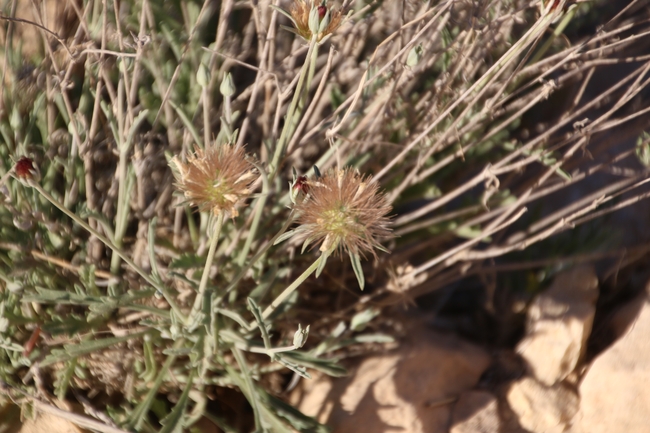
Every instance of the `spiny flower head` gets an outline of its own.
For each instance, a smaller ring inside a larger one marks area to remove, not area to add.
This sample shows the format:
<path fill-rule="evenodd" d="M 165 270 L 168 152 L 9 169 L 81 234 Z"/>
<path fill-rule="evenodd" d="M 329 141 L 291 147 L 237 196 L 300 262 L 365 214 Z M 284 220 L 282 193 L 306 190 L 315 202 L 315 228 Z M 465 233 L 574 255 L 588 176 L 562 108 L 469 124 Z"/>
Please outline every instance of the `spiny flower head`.
<path fill-rule="evenodd" d="M 187 203 L 198 206 L 201 211 L 211 211 L 216 215 L 224 212 L 231 217 L 235 217 L 239 214 L 237 209 L 241 204 L 251 193 L 251 186 L 258 176 L 252 163 L 247 159 L 243 148 L 225 144 L 218 147 L 207 150 L 196 148 L 193 154 L 189 156 L 186 163 L 181 162 L 178 157 L 173 158 L 172 162 L 176 169 L 174 173 L 178 188 L 183 191 Z"/>
<path fill-rule="evenodd" d="M 367 252 L 376 257 L 375 248 L 384 250 L 378 240 L 391 236 L 387 215 L 391 210 L 388 200 L 379 190 L 377 183 L 371 183 L 369 177 L 365 178 L 352 169 L 330 170 L 317 180 L 308 182 L 309 196 L 295 205 L 298 216 L 299 227 L 295 230 L 296 235 L 305 242 L 305 246 L 314 243 L 321 243 L 320 250 L 324 252 L 345 251 L 352 255 L 363 255 Z"/>
<path fill-rule="evenodd" d="M 342 18 L 341 12 L 327 7 L 324 0 L 320 5 L 316 5 L 314 0 L 295 0 L 290 10 L 290 16 L 295 27 L 295 33 L 307 41 L 311 40 L 313 34 L 316 33 L 318 42 L 322 41 L 325 37 L 331 34 L 340 26 Z"/>

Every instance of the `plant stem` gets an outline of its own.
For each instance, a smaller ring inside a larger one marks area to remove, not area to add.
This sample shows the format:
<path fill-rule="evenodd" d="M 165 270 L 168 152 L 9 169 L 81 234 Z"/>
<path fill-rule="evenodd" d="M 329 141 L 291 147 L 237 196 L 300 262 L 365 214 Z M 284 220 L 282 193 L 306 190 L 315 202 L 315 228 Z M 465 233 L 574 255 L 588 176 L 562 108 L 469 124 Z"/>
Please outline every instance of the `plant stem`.
<path fill-rule="evenodd" d="M 210 97 L 207 86 L 203 86 L 202 89 L 201 95 L 203 103 L 203 110 L 204 135 L 203 139 L 204 141 L 204 145 L 203 147 L 206 151 L 212 147 L 211 143 L 211 139 L 210 106 Z"/>
<path fill-rule="evenodd" d="M 182 347 L 185 342 L 184 338 L 180 337 L 175 341 L 171 351 L 161 368 L 154 382 L 149 387 L 149 391 L 141 402 L 131 413 L 127 421 L 127 426 L 140 430 L 157 392 L 161 386 L 177 356 L 177 350 Z"/>
<path fill-rule="evenodd" d="M 275 242 L 281 235 L 285 233 L 288 228 L 294 221 L 294 212 L 292 210 L 284 225 L 282 227 L 270 241 L 258 251 L 255 255 L 240 271 L 221 294 L 213 303 L 212 307 L 213 309 L 217 308 L 225 296 L 231 292 L 236 287 L 239 282 L 246 274 L 251 267 L 273 246 Z"/>
<path fill-rule="evenodd" d="M 260 195 L 257 199 L 256 205 L 254 210 L 255 214 L 247 236 L 245 242 L 244 246 L 236 260 L 238 266 L 243 266 L 257 232 L 262 214 L 263 214 L 267 196 L 270 188 L 266 171 L 259 165 L 254 162 L 252 163 L 257 169 L 262 180 L 262 191 Z"/>
<path fill-rule="evenodd" d="M 91 234 L 95 236 L 130 266 L 150 285 L 161 292 L 172 309 L 181 320 L 185 323 L 187 319 L 182 312 L 165 286 L 154 279 L 140 267 L 126 254 L 117 247 L 106 237 L 91 227 L 84 221 L 75 214 L 66 208 L 52 196 L 43 189 L 41 185 L 33 181 L 29 181 L 29 185 L 36 189 L 40 194 L 56 207 Z"/>
<path fill-rule="evenodd" d="M 215 225 L 214 232 L 210 238 L 210 242 L 208 254 L 202 276 L 199 287 L 189 318 L 190 321 L 197 315 L 201 308 L 205 295 L 207 283 L 217 247 L 221 229 L 223 225 L 224 216 L 224 212 L 219 212 Z"/>
<path fill-rule="evenodd" d="M 317 51 L 318 44 L 316 34 L 311 39 L 308 52 L 301 70 L 298 82 L 290 105 L 285 118 L 285 122 L 280 137 L 277 142 L 272 161 L 269 167 L 269 179 L 272 181 L 277 173 L 282 156 L 284 153 L 289 136 L 293 131 L 297 122 L 297 118 L 300 114 L 297 109 L 301 98 L 305 82 L 305 78 L 309 75 L 309 69 L 312 62 L 312 58 Z"/>
<path fill-rule="evenodd" d="M 126 228 L 126 220 L 128 216 L 127 187 L 128 157 L 129 145 L 125 141 L 125 122 L 124 109 L 125 89 L 124 80 L 123 78 L 118 81 L 118 104 L 116 120 L 117 120 L 117 146 L 119 150 L 118 175 L 118 194 L 113 241 L 118 249 L 123 247 L 122 243 Z M 113 255 L 111 259 L 110 271 L 115 274 L 119 273 L 120 263 L 120 259 L 119 255 Z M 64 202 L 64 205 L 68 203 Z"/>
<path fill-rule="evenodd" d="M 253 382 L 248 365 L 240 349 L 233 347 L 231 350 L 239 367 L 246 387 L 248 400 L 253 410 L 256 432 L 266 432 L 267 430 L 262 420 L 262 415 L 260 407 L 258 392 Z"/>
<path fill-rule="evenodd" d="M 530 61 L 529 64 L 537 63 L 551 46 L 557 37 L 561 35 L 566 27 L 570 22 L 574 16 L 577 10 L 577 7 L 572 7 L 564 16 L 562 20 L 553 32 L 549 38 L 539 50 L 533 57 Z"/>
<path fill-rule="evenodd" d="M 242 350 L 244 350 L 252 353 L 265 354 L 269 356 L 275 354 L 293 351 L 300 348 L 294 345 L 274 348 L 269 348 L 254 346 L 238 345 L 236 344 L 235 346 Z"/>
<path fill-rule="evenodd" d="M 323 258 L 323 254 L 315 260 L 313 264 L 309 267 L 274 300 L 264 311 L 262 315 L 262 319 L 266 319 L 296 290 L 311 274 L 315 272 Z M 252 330 L 258 324 L 254 321 L 249 324 L 249 330 Z"/>

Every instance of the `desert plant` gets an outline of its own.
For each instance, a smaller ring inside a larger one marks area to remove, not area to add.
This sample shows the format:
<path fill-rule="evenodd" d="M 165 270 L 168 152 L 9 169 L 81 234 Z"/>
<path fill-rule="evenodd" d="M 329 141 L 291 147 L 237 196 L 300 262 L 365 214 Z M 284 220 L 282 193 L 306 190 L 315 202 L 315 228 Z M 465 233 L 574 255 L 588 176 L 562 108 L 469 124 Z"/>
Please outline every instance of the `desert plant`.
<path fill-rule="evenodd" d="M 494 259 L 545 241 L 549 237 L 646 198 L 647 169 L 640 164 L 602 185 L 587 185 L 600 172 L 615 173 L 620 163 L 646 154 L 647 139 L 632 147 L 614 146 L 606 141 L 624 125 L 647 119 L 648 29 L 636 1 L 594 33 L 577 33 L 602 3 L 495 1 L 348 2 L 338 5 L 299 0 L 292 3 L 179 0 L 173 2 L 72 0 L 35 2 L 28 17 L 18 18 L 9 1 L 3 5 L 4 43 L 0 119 L 2 190 L 6 204 L 0 211 L 0 376 L 5 394 L 42 408 L 50 394 L 61 400 L 75 398 L 99 415 L 85 426 L 97 430 L 180 431 L 206 416 L 224 430 L 319 431 L 327 429 L 278 397 L 289 379 L 309 378 L 314 370 L 334 376 L 346 374 L 340 360 L 353 350 L 371 350 L 393 340 L 381 319 L 380 309 L 485 271 Z M 588 85 L 609 66 L 626 63 L 630 67 L 595 95 Z M 548 205 L 548 198 L 582 182 L 590 191 Z M 243 411 L 228 408 L 231 389 L 249 403 Z M 27 59 L 21 45 L 30 29 L 39 38 Z M 546 104 L 553 106 L 544 120 L 538 118 Z M 573 26 L 577 29 L 570 41 L 562 35 Z M 557 254 L 582 253 L 569 247 Z M 541 203 L 540 212 L 525 212 Z"/>

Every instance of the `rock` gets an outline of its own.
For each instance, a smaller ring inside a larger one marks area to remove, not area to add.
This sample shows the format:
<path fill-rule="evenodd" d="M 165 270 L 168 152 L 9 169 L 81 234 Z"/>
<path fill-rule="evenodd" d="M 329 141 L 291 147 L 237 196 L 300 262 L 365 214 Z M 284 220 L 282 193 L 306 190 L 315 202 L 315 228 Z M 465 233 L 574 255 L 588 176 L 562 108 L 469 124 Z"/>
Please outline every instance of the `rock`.
<path fill-rule="evenodd" d="M 595 304 L 598 294 L 598 281 L 593 269 L 589 267 L 581 267 L 558 274 L 551 287 L 537 298 L 529 309 L 526 335 L 517 347 L 517 351 L 527 362 L 533 376 L 546 385 L 551 386 L 565 379 L 576 367 L 586 348 L 586 340 L 590 334 L 595 313 Z"/>
<path fill-rule="evenodd" d="M 450 433 L 493 433 L 501 431 L 498 408 L 498 403 L 496 397 L 488 391 L 467 391 L 462 394 L 454 406 L 452 413 L 452 420 Z"/>
<path fill-rule="evenodd" d="M 34 420 L 30 419 L 26 420 L 19 431 L 19 433 L 79 433 L 81 430 L 75 425 L 64 419 L 51 414 L 38 412 L 38 414 Z"/>
<path fill-rule="evenodd" d="M 452 404 L 462 392 L 474 387 L 490 362 L 490 356 L 479 348 L 454 337 L 433 332 L 423 327 L 410 331 L 410 337 L 395 350 L 382 355 L 366 358 L 354 370 L 351 377 L 333 380 L 326 377 L 313 381 L 306 381 L 302 396 L 293 400 L 302 412 L 315 418 L 331 427 L 334 433 L 378 433 L 386 431 L 402 431 L 412 433 L 440 433 L 448 431 Z"/>
<path fill-rule="evenodd" d="M 575 433 L 643 433 L 650 431 L 650 304 L 650 297 L 646 292 L 646 296 L 628 309 L 620 310 L 631 312 L 638 311 L 640 305 L 640 311 L 636 320 L 623 336 L 608 349 L 595 359 L 583 378 L 579 388 L 581 396 L 581 406 L 571 431 Z"/>
<path fill-rule="evenodd" d="M 578 410 L 579 400 L 575 392 L 563 384 L 559 384 L 549 387 L 544 385 L 533 378 L 525 377 L 513 383 L 507 391 L 506 398 L 511 409 L 517 417 L 519 425 L 530 432 L 539 433 L 563 433 L 571 420 Z"/>

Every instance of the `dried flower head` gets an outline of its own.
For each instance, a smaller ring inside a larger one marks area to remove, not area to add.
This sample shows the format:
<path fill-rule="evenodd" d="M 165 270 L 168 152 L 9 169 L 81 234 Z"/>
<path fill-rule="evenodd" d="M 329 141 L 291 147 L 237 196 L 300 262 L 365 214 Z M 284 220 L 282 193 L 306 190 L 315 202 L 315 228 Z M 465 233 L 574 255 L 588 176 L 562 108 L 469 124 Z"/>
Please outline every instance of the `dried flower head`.
<path fill-rule="evenodd" d="M 390 212 L 391 208 L 385 196 L 379 192 L 377 183 L 369 183 L 370 178 L 364 178 L 352 169 L 331 170 L 315 181 L 309 183 L 309 197 L 295 205 L 300 226 L 294 231 L 300 239 L 304 239 L 305 245 L 321 242 L 320 250 L 324 252 L 345 251 L 353 255 L 369 253 L 376 257 L 375 248 L 383 249 L 377 239 L 389 237 L 392 233 L 388 227 L 389 221 L 386 215 Z"/>
<path fill-rule="evenodd" d="M 295 27 L 295 33 L 307 41 L 310 41 L 314 33 L 318 34 L 317 41 L 319 42 L 332 33 L 340 26 L 342 18 L 341 12 L 327 7 L 324 2 L 317 6 L 314 0 L 295 0 L 290 10 L 290 16 Z M 310 27 L 310 16 L 313 22 Z"/>
<path fill-rule="evenodd" d="M 15 173 L 17 177 L 23 179 L 27 178 L 31 178 L 34 170 L 33 162 L 30 158 L 26 157 L 22 157 L 15 163 Z"/>
<path fill-rule="evenodd" d="M 189 156 L 187 162 L 183 163 L 176 156 L 172 161 L 177 170 L 174 173 L 177 181 L 177 185 L 184 193 L 187 203 L 198 206 L 201 211 L 211 211 L 216 215 L 224 211 L 233 218 L 238 215 L 237 209 L 241 204 L 251 193 L 251 185 L 257 178 L 257 173 L 252 163 L 247 159 L 243 147 L 237 147 L 230 145 L 224 145 L 205 151 L 197 147 L 193 155 Z"/>
<path fill-rule="evenodd" d="M 32 180 L 36 181 L 40 180 L 40 173 L 37 167 L 33 164 L 33 160 L 27 157 L 23 156 L 15 163 L 14 170 L 15 177 L 21 180 Z"/>

